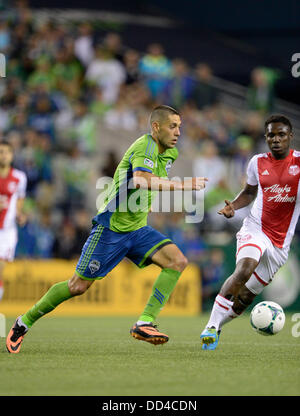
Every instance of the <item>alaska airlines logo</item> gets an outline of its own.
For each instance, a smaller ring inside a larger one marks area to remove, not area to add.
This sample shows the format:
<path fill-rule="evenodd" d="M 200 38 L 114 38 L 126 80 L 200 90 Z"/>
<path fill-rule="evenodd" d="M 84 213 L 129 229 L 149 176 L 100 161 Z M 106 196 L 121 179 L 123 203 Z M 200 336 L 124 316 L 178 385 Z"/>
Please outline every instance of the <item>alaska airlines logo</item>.
<path fill-rule="evenodd" d="M 281 202 L 295 202 L 296 198 L 296 196 L 290 196 L 288 195 L 291 190 L 291 186 L 286 185 L 283 187 L 278 184 L 274 184 L 273 186 L 267 187 L 264 188 L 264 192 L 268 192 L 276 195 L 268 197 L 268 201 Z M 286 195 L 282 194 L 286 193 Z"/>

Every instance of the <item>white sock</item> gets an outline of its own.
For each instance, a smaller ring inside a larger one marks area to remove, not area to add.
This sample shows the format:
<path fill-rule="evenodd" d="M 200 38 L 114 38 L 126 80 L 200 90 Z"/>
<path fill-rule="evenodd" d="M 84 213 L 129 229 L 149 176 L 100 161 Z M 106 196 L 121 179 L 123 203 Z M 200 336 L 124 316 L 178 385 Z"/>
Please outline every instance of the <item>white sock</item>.
<path fill-rule="evenodd" d="M 206 328 L 211 328 L 212 326 L 219 330 L 224 323 L 231 319 L 230 317 L 233 313 L 232 308 L 233 302 L 225 298 L 221 295 L 217 295 L 211 312 L 210 318 L 206 326 Z"/>
<path fill-rule="evenodd" d="M 240 316 L 240 315 L 234 312 L 232 308 L 233 307 L 230 307 L 226 314 L 221 321 L 219 325 L 219 329 L 221 329 L 224 324 L 233 321 L 231 320 L 237 317 Z"/>
<path fill-rule="evenodd" d="M 137 323 L 137 325 L 141 325 L 150 324 L 150 322 L 149 322 L 138 320 Z"/>

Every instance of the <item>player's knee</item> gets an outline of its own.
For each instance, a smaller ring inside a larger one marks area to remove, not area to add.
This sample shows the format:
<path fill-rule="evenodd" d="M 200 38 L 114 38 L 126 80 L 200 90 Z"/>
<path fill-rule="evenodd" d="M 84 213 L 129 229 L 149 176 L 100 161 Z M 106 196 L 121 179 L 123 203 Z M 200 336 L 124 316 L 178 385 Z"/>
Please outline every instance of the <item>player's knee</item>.
<path fill-rule="evenodd" d="M 182 254 L 173 259 L 171 268 L 178 271 L 183 272 L 183 270 L 187 267 L 188 263 L 188 259 Z"/>
<path fill-rule="evenodd" d="M 72 296 L 78 296 L 84 294 L 86 291 L 90 286 L 92 282 L 81 279 L 79 276 L 75 275 L 69 280 L 69 282 L 68 284 L 70 292 Z"/>

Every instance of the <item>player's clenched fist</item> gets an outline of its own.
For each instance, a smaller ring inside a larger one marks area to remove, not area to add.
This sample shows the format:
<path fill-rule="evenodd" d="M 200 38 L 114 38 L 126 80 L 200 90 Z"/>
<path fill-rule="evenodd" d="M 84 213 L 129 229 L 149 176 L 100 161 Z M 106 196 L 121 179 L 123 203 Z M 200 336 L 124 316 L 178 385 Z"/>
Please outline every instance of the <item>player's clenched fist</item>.
<path fill-rule="evenodd" d="M 227 218 L 230 218 L 234 216 L 235 212 L 233 205 L 230 201 L 226 200 L 225 201 L 226 204 L 224 208 L 219 211 L 218 210 L 218 214 L 223 215 Z"/>

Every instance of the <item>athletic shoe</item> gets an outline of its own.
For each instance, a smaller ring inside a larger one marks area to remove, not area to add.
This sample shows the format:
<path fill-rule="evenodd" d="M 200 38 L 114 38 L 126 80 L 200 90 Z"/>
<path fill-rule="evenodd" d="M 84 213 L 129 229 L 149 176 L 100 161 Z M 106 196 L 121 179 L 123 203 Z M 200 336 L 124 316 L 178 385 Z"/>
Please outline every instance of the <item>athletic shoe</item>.
<path fill-rule="evenodd" d="M 150 324 L 142 324 L 140 325 L 134 324 L 130 330 L 130 334 L 135 338 L 139 340 L 145 341 L 155 345 L 159 344 L 163 344 L 167 342 L 170 338 L 165 334 L 161 333 L 157 330 L 157 326 L 152 323 L 148 323 Z"/>
<path fill-rule="evenodd" d="M 28 328 L 23 324 L 20 321 L 21 316 L 19 316 L 16 320 L 13 326 L 9 332 L 7 337 L 6 340 L 6 347 L 9 353 L 15 353 L 13 354 L 19 353 L 23 339 L 28 330 Z"/>
<path fill-rule="evenodd" d="M 200 338 L 202 341 L 202 349 L 205 350 L 215 350 L 218 344 L 219 339 L 220 335 L 220 331 L 218 331 L 213 327 L 211 328 L 207 328 L 201 333 Z"/>

